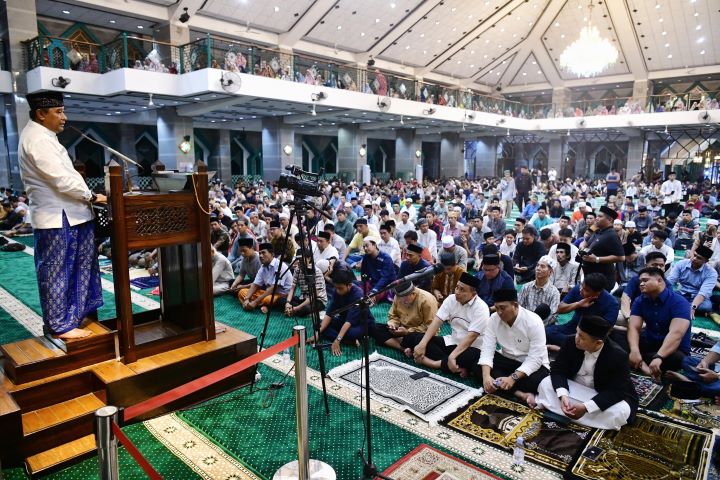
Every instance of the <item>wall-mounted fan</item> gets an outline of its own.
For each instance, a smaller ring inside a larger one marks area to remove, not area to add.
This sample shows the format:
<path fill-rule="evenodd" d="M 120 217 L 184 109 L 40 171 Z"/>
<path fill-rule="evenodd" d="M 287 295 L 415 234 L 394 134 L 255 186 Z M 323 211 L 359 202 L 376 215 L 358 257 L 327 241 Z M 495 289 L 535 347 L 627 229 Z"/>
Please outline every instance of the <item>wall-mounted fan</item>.
<path fill-rule="evenodd" d="M 241 78 L 238 73 L 227 71 L 221 72 L 221 77 L 220 82 L 223 90 L 229 93 L 234 93 L 238 91 L 241 87 Z"/>
<path fill-rule="evenodd" d="M 387 111 L 390 107 L 392 103 L 390 98 L 388 97 L 379 97 L 377 101 L 377 105 L 379 109 L 383 111 Z"/>

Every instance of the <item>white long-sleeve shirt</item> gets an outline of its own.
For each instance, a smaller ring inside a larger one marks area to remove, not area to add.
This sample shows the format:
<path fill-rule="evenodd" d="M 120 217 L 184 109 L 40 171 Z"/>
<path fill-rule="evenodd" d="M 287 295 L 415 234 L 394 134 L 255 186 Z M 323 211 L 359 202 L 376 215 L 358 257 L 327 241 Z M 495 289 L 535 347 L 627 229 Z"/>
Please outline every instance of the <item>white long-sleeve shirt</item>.
<path fill-rule="evenodd" d="M 660 190 L 663 197 L 663 204 L 676 203 L 680 202 L 682 198 L 682 183 L 678 180 L 671 181 L 667 180 L 662 183 Z"/>
<path fill-rule="evenodd" d="M 73 226 L 92 220 L 93 214 L 89 201 L 92 197 L 92 193 L 85 183 L 81 175 L 75 170 L 66 149 L 59 142 L 55 133 L 31 119 L 23 130 L 19 140 L 19 161 L 21 177 L 29 196 L 33 227 L 39 229 L 62 228 L 62 213 L 65 212 L 69 225 Z"/>
<path fill-rule="evenodd" d="M 501 347 L 500 354 L 510 359 L 521 362 L 521 366 L 517 370 L 529 376 L 543 366 L 549 369 L 549 361 L 547 352 L 545 330 L 543 322 L 539 316 L 520 306 L 517 318 L 511 327 L 500 319 L 497 313 L 492 314 L 484 334 L 480 359 L 478 363 L 492 367 L 497 343 Z"/>
<path fill-rule="evenodd" d="M 433 230 L 430 229 L 425 233 L 417 229 L 418 239 L 418 243 L 427 248 L 429 251 L 434 261 L 437 263 L 438 257 L 437 234 Z"/>
<path fill-rule="evenodd" d="M 455 294 L 451 294 L 448 298 L 445 299 L 437 312 L 436 316 L 444 322 L 449 323 L 451 327 L 451 335 L 444 335 L 444 341 L 446 346 L 459 345 L 471 330 L 479 335 L 470 346 L 480 349 L 483 344 L 483 336 L 487 326 L 489 317 L 489 309 L 486 303 L 476 295 L 471 300 L 462 305 L 456 298 Z"/>

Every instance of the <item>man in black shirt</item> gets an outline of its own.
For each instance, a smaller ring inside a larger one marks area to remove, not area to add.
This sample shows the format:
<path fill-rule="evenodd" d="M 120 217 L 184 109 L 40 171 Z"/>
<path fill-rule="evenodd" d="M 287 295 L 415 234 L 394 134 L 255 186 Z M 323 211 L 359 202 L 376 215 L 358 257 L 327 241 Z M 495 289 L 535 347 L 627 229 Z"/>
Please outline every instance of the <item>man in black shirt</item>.
<path fill-rule="evenodd" d="M 535 268 L 539 260 L 546 252 L 544 247 L 541 242 L 537 241 L 535 237 L 536 231 L 533 227 L 527 226 L 522 231 L 522 241 L 516 248 L 513 259 L 515 273 L 517 276 L 517 283 L 526 283 L 535 279 Z"/>
<path fill-rule="evenodd" d="M 582 268 L 585 275 L 592 273 L 602 273 L 606 278 L 606 289 L 611 292 L 616 282 L 616 264 L 625 261 L 625 251 L 622 242 L 613 228 L 613 222 L 617 218 L 618 213 L 606 206 L 602 206 L 595 221 L 595 225 L 599 230 L 591 236 L 588 246 L 585 250 L 586 254 L 582 258 Z"/>
<path fill-rule="evenodd" d="M 533 183 L 530 175 L 526 166 L 521 166 L 521 172 L 515 176 L 516 193 L 515 201 L 521 213 L 522 212 L 525 204 L 527 204 L 529 200 L 529 193 L 532 189 Z"/>

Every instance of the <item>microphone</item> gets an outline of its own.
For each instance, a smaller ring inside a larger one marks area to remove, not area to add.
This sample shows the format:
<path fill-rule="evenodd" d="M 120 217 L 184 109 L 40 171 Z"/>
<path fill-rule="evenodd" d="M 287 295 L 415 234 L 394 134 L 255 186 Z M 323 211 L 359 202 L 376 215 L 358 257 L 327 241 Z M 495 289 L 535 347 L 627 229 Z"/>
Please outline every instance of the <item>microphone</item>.
<path fill-rule="evenodd" d="M 393 286 L 393 287 L 401 284 L 405 282 L 413 282 L 422 278 L 440 273 L 445 267 L 440 263 L 436 263 L 423 269 L 396 280 L 389 285 Z"/>

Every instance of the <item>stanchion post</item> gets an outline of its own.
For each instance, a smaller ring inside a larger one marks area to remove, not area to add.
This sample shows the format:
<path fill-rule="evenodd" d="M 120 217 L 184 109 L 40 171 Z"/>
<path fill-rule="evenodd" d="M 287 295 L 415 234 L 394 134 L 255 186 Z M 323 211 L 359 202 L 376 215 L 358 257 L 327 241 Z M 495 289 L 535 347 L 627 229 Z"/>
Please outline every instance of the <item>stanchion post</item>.
<path fill-rule="evenodd" d="M 294 346 L 295 359 L 296 413 L 296 421 L 298 445 L 298 460 L 291 461 L 276 471 L 273 480 L 336 480 L 336 475 L 331 466 L 321 461 L 309 458 L 308 407 L 307 372 L 306 327 L 298 325 L 293 328 L 294 335 L 298 335 L 298 343 Z"/>
<path fill-rule="evenodd" d="M 98 457 L 100 474 L 99 476 L 100 480 L 119 480 L 118 459 L 118 441 L 112 430 L 112 423 L 118 421 L 118 409 L 113 406 L 105 406 L 95 411 L 95 434 L 98 451 Z"/>
<path fill-rule="evenodd" d="M 308 480 L 309 462 L 308 419 L 308 397 L 306 372 L 307 368 L 306 347 L 306 327 L 299 325 L 293 328 L 295 334 L 299 337 L 297 345 L 295 347 L 295 375 L 296 397 L 296 413 L 298 448 L 298 470 L 300 480 Z"/>

